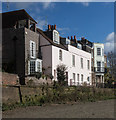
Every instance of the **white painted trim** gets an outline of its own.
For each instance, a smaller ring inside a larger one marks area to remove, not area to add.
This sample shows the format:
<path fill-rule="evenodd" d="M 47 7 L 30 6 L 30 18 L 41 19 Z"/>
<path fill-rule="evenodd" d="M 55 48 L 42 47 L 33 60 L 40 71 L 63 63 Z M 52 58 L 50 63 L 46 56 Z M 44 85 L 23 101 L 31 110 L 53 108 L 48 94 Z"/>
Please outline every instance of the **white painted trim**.
<path fill-rule="evenodd" d="M 36 58 L 36 43 L 34 41 L 30 40 L 30 58 Z M 33 51 L 33 57 L 32 54 L 32 42 L 33 44 L 33 49 L 34 53 Z"/>

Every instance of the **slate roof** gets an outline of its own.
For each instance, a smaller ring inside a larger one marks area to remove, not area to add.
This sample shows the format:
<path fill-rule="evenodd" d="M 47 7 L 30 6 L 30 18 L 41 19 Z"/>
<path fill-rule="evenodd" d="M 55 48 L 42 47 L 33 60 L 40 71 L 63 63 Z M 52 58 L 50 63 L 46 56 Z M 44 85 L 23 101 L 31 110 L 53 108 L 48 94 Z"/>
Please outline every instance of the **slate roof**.
<path fill-rule="evenodd" d="M 23 9 L 19 10 L 13 11 L 1 13 L 0 14 L 2 14 L 2 22 L 3 28 L 5 28 L 9 26 L 11 24 L 15 24 L 13 23 L 19 20 L 29 19 L 36 23 L 37 25 L 37 23 L 27 12 Z"/>
<path fill-rule="evenodd" d="M 38 32 L 52 44 L 50 45 L 53 45 L 60 48 L 67 50 L 69 49 L 62 44 L 57 44 L 52 41 L 49 37 L 47 37 L 41 29 L 37 28 L 37 32 Z"/>

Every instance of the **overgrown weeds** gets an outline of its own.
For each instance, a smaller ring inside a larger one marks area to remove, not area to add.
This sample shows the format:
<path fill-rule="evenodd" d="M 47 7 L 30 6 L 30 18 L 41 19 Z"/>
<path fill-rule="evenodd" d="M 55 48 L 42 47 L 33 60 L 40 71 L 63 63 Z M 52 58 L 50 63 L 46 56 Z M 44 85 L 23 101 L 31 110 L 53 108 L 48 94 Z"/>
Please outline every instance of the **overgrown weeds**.
<path fill-rule="evenodd" d="M 3 104 L 2 108 L 3 108 L 2 110 L 4 111 L 9 109 L 13 109 L 17 107 L 21 107 L 24 106 L 22 107 L 31 106 L 42 106 L 43 104 L 50 103 L 57 103 L 61 104 L 61 103 L 65 104 L 65 103 L 74 101 L 75 102 L 79 101 L 80 102 L 94 102 L 100 100 L 114 99 L 116 98 L 114 93 L 115 93 L 116 90 L 112 89 L 100 88 L 81 87 L 67 87 L 61 86 L 57 84 L 55 85 L 51 87 L 50 87 L 47 85 L 45 85 L 41 86 L 41 92 L 42 90 L 41 94 L 29 95 L 22 96 L 23 102 L 21 103 L 7 104 Z"/>

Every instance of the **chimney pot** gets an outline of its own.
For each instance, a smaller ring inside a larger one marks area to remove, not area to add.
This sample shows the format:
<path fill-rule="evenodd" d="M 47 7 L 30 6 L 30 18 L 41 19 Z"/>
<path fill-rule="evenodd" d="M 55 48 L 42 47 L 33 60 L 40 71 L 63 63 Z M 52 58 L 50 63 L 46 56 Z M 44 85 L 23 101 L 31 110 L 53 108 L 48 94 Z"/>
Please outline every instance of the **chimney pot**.
<path fill-rule="evenodd" d="M 48 25 L 48 30 L 52 29 L 51 28 L 51 25 Z"/>
<path fill-rule="evenodd" d="M 69 40 L 69 35 L 68 38 Z"/>
<path fill-rule="evenodd" d="M 85 40 L 85 37 L 82 37 L 81 40 Z"/>
<path fill-rule="evenodd" d="M 56 31 L 56 25 L 55 23 L 54 28 Z"/>
<path fill-rule="evenodd" d="M 74 36 L 75 41 L 76 40 L 76 36 Z"/>

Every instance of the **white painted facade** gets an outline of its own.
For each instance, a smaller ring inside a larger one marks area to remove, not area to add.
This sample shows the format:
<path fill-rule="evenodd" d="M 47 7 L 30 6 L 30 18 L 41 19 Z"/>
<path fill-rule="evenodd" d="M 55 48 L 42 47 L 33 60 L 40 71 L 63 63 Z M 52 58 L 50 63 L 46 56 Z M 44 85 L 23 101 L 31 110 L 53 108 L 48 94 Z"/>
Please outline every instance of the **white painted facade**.
<path fill-rule="evenodd" d="M 82 85 L 85 81 L 86 83 L 91 85 L 91 68 L 90 66 L 88 70 L 87 63 L 87 61 L 88 59 L 90 64 L 88 65 L 91 66 L 91 54 L 79 49 L 74 47 L 70 45 L 68 45 L 68 51 L 62 49 L 54 46 L 52 46 L 52 57 L 53 55 L 52 60 L 52 74 L 54 77 L 54 70 L 56 70 L 57 66 L 57 65 L 61 64 L 65 64 L 66 65 L 68 69 L 67 68 L 68 76 L 68 85 L 71 85 L 71 80 L 72 82 L 73 85 L 77 85 L 79 83 L 79 85 Z M 63 61 L 59 60 L 59 51 L 62 50 L 62 60 Z M 75 57 L 75 66 L 73 66 L 72 58 L 73 54 Z M 81 68 L 81 58 L 83 58 L 83 68 Z M 73 72 L 75 75 L 75 81 L 73 78 Z M 83 75 L 83 81 L 81 81 L 81 75 Z M 79 81 L 78 81 L 77 77 L 79 73 Z M 89 82 L 87 79 L 89 76 Z M 57 77 L 57 73 L 55 78 L 56 79 Z"/>
<path fill-rule="evenodd" d="M 57 65 L 64 64 L 66 65 L 68 69 L 67 68 L 68 78 L 68 85 L 81 85 L 85 82 L 89 85 L 91 85 L 91 54 L 89 53 L 72 46 L 71 45 L 67 45 L 68 49 L 69 50 L 65 50 L 59 47 L 57 47 L 53 45 L 49 45 L 49 43 L 46 39 L 42 39 L 40 43 L 42 45 L 45 47 L 43 47 L 41 48 L 42 54 L 43 67 L 45 68 L 45 73 L 48 74 L 52 74 L 54 76 L 54 80 L 58 81 L 57 80 L 57 75 L 56 71 Z M 72 58 L 73 54 L 75 57 L 75 66 L 73 66 L 72 62 Z M 61 50 L 62 52 L 62 60 L 59 59 L 59 54 Z M 81 58 L 83 58 L 83 68 L 81 68 Z M 87 60 L 89 60 L 89 70 L 88 67 L 87 62 L 88 64 Z M 75 79 L 74 81 L 73 77 L 75 73 Z M 82 76 L 83 74 L 83 81 L 81 80 Z M 48 43 L 48 46 L 45 46 L 43 45 L 47 45 Z M 79 76 L 79 81 L 78 78 L 78 74 Z"/>
<path fill-rule="evenodd" d="M 104 44 L 100 43 L 94 43 L 94 60 L 95 74 L 96 78 L 94 79 L 96 79 L 96 83 L 104 83 Z"/>
<path fill-rule="evenodd" d="M 100 43 L 94 43 L 94 66 L 95 68 L 99 67 L 97 63 L 100 62 L 100 67 L 103 68 L 104 68 L 104 44 Z M 97 54 L 97 49 L 100 48 L 100 55 Z M 104 72 L 102 68 L 101 71 L 102 72 Z M 105 75 L 102 73 L 97 73 L 100 74 Z M 97 69 L 96 68 L 96 70 L 97 70 Z"/>

